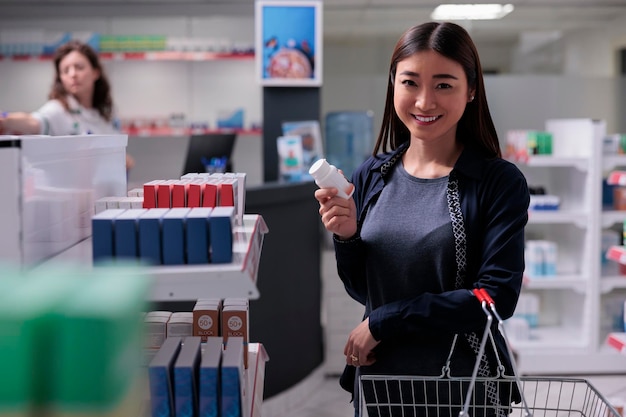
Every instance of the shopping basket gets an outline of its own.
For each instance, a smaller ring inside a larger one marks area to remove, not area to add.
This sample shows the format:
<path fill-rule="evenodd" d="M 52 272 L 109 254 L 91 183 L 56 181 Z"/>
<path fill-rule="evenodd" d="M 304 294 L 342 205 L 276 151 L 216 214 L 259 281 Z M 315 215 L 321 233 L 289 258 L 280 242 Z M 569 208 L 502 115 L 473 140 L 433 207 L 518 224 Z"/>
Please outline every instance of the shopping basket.
<path fill-rule="evenodd" d="M 440 376 L 361 375 L 359 385 L 360 417 L 470 417 L 504 416 L 535 417 L 619 417 L 621 416 L 587 380 L 578 378 L 536 377 L 519 377 L 514 358 L 510 350 L 513 372 L 512 376 L 504 375 L 504 367 L 495 351 L 498 364 L 498 375 L 491 377 L 477 377 L 480 359 L 484 353 L 487 340 L 494 341 L 490 330 L 494 315 L 498 322 L 498 328 L 509 346 L 503 322 L 497 312 L 493 301 L 484 289 L 473 290 L 487 317 L 487 323 L 481 339 L 476 361 L 472 375 L 468 377 L 457 377 L 450 374 L 450 356 Z"/>

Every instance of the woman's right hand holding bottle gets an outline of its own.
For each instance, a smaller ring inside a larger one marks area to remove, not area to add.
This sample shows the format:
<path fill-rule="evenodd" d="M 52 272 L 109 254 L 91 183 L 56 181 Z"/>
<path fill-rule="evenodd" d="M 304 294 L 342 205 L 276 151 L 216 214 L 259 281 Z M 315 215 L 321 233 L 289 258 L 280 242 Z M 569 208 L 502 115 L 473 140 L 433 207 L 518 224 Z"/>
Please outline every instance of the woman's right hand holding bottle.
<path fill-rule="evenodd" d="M 319 212 L 322 222 L 327 230 L 335 234 L 339 238 L 343 240 L 349 239 L 355 235 L 357 231 L 356 206 L 353 198 L 343 198 L 337 196 L 338 190 L 335 188 L 319 188 L 314 194 L 320 205 Z M 347 194 L 352 190 L 345 190 Z M 351 183 L 349 187 L 355 187 Z"/>

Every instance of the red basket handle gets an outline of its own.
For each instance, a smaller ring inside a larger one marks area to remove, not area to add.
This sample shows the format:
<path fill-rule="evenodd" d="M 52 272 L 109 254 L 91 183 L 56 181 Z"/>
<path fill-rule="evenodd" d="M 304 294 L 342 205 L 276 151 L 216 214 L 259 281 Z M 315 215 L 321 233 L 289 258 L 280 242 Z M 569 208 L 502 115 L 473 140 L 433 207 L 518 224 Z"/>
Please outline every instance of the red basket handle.
<path fill-rule="evenodd" d="M 493 300 L 488 293 L 484 288 L 477 288 L 472 290 L 474 294 L 481 303 L 484 301 L 487 305 L 494 306 L 495 306 L 495 304 Z"/>

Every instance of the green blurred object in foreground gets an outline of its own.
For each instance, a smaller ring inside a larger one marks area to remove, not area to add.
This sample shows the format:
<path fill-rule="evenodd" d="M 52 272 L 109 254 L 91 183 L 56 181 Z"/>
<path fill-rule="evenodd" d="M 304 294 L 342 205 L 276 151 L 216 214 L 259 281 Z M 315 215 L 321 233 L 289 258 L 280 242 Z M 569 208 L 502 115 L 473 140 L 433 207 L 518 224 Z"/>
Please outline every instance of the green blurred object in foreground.
<path fill-rule="evenodd" d="M 148 286 L 148 279 L 139 269 L 114 266 L 92 269 L 64 266 L 25 272 L 0 267 L 0 367 L 2 374 L 0 381 L 0 416 L 32 416 L 47 412 L 54 416 L 99 414 L 104 415 L 119 409 L 139 379 L 143 334 L 140 312 L 145 311 Z"/>

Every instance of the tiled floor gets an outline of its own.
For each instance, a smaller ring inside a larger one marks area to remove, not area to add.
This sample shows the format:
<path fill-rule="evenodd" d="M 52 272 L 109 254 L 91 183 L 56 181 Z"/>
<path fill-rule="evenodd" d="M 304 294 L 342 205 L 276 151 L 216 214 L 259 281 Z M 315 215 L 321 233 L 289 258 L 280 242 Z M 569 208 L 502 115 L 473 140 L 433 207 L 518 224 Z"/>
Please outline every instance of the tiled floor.
<path fill-rule="evenodd" d="M 341 389 L 338 384 L 336 377 L 321 377 L 308 394 L 303 400 L 298 402 L 282 414 L 273 409 L 270 417 L 354 417 L 354 412 L 353 405 L 349 402 L 350 398 L 349 394 Z M 614 375 L 608 376 L 604 375 L 600 376 L 596 375 L 584 375 L 579 378 L 584 378 L 594 387 L 595 387 L 604 398 L 615 405 L 620 401 L 626 401 L 626 375 Z M 263 413 L 265 416 L 265 407 L 263 407 Z"/>

